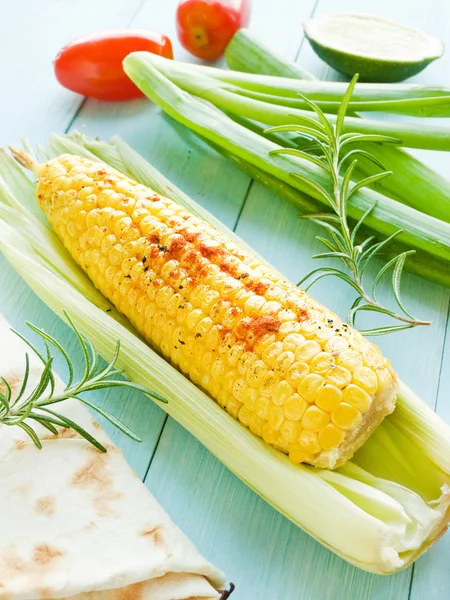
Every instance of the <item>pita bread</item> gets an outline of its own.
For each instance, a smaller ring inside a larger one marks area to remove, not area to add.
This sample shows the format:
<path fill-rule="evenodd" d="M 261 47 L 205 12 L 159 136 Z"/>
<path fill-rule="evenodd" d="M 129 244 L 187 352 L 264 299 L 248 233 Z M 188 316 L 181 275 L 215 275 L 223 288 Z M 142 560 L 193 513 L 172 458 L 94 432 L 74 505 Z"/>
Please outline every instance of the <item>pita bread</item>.
<path fill-rule="evenodd" d="M 0 600 L 38 600 L 74 597 L 78 600 L 174 600 L 217 599 L 225 585 L 224 575 L 204 558 L 190 541 L 173 523 L 134 472 L 130 469 L 121 453 L 80 402 L 70 400 L 58 405 L 58 409 L 88 430 L 108 448 L 107 454 L 101 453 L 72 430 L 63 430 L 56 436 L 32 422 L 44 447 L 40 451 L 19 427 L 0 426 Z M 23 380 L 26 353 L 31 351 L 11 330 L 0 314 L 0 372 L 17 394 Z M 36 356 L 30 356 L 30 389 L 34 389 L 43 367 Z M 63 382 L 57 379 L 57 386 L 64 390 Z"/>

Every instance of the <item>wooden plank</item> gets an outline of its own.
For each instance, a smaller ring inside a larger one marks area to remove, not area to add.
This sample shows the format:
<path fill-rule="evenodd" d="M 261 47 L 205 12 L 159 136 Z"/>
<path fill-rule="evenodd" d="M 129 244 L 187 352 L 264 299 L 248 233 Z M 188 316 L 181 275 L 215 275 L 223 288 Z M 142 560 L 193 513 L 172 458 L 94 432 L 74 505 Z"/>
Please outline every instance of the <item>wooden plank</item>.
<path fill-rule="evenodd" d="M 73 38 L 101 29 L 115 28 L 127 25 L 140 4 L 140 0 L 109 0 L 105 2 L 93 2 L 89 0 L 72 0 L 66 3 L 59 0 L 22 0 L 18 2 L 2 2 L 2 18 L 0 22 L 0 38 L 2 42 L 2 92 L 0 96 L 0 110 L 3 117 L 0 135 L 0 145 L 20 143 L 21 136 L 26 136 L 35 144 L 51 132 L 64 131 L 82 101 L 81 97 L 62 88 L 55 79 L 53 68 L 53 61 L 58 51 Z"/>

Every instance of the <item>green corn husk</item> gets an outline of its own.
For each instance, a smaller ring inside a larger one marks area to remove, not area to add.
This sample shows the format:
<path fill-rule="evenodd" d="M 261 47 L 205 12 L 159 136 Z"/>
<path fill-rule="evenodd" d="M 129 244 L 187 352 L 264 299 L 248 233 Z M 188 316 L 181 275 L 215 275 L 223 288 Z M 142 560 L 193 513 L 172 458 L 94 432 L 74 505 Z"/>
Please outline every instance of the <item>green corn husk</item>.
<path fill-rule="evenodd" d="M 107 360 L 112 357 L 117 339 L 122 343 L 118 364 L 132 381 L 144 384 L 169 401 L 161 407 L 193 434 L 231 470 L 274 507 L 330 549 L 356 566 L 374 573 L 390 574 L 409 565 L 438 538 L 447 527 L 450 519 L 450 429 L 404 385 L 400 386 L 397 410 L 383 423 L 355 457 L 342 468 L 332 472 L 293 464 L 283 454 L 272 449 L 234 419 L 142 341 L 126 320 L 97 290 L 71 259 L 64 260 L 64 271 L 56 266 L 54 253 L 66 255 L 47 226 L 35 227 L 39 217 L 29 206 L 35 206 L 32 192 L 23 173 L 12 168 L 12 159 L 3 154 L 0 163 L 0 250 L 41 299 L 60 316 L 67 312 L 81 333 L 90 338 L 97 351 Z M 64 153 L 73 153 L 105 162 L 176 201 L 186 209 L 235 238 L 224 226 L 176 188 L 121 140 L 116 139 L 109 144 L 91 140 L 82 136 L 52 136 L 44 152 L 48 158 Z"/>

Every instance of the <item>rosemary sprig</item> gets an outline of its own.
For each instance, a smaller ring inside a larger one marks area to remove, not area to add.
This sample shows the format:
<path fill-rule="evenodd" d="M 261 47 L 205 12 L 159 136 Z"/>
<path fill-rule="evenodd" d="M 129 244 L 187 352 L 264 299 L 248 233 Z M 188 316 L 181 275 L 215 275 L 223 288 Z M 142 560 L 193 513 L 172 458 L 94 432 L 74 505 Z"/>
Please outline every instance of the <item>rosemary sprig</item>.
<path fill-rule="evenodd" d="M 52 335 L 26 321 L 27 326 L 41 337 L 44 343 L 45 353 L 41 352 L 21 334 L 13 330 L 16 335 L 21 338 L 41 361 L 43 368 L 39 381 L 32 391 L 27 391 L 30 374 L 30 364 L 29 353 L 25 354 L 25 366 L 23 382 L 17 396 L 14 396 L 11 386 L 4 377 L 0 377 L 0 417 L 0 423 L 4 425 L 17 426 L 24 430 L 40 450 L 43 446 L 36 432 L 29 422 L 33 421 L 40 424 L 53 434 L 57 436 L 59 427 L 72 429 L 103 453 L 107 449 L 87 431 L 82 427 L 63 414 L 53 409 L 53 406 L 70 398 L 78 400 L 101 415 L 122 432 L 135 441 L 142 441 L 130 429 L 114 416 L 85 398 L 80 394 L 106 388 L 125 387 L 139 390 L 151 398 L 163 403 L 168 403 L 164 398 L 143 386 L 121 379 L 114 379 L 121 372 L 115 368 L 120 351 L 120 341 L 117 342 L 114 355 L 110 363 L 104 368 L 99 367 L 99 358 L 90 341 L 79 332 L 70 317 L 66 314 L 67 319 L 77 338 L 84 358 L 84 373 L 76 382 L 72 359 L 62 345 Z M 52 368 L 54 357 L 51 352 L 52 346 L 63 356 L 68 370 L 68 379 L 65 390 L 55 393 L 55 380 Z"/>
<path fill-rule="evenodd" d="M 292 132 L 310 141 L 308 152 L 298 148 L 285 148 L 274 150 L 272 154 L 288 154 L 308 160 L 326 170 L 329 174 L 332 185 L 332 192 L 327 191 L 320 185 L 297 174 L 291 174 L 310 186 L 330 205 L 334 213 L 318 213 L 300 216 L 318 224 L 327 230 L 328 237 L 315 236 L 325 246 L 326 251 L 312 257 L 322 259 L 337 259 L 347 267 L 345 271 L 334 267 L 322 266 L 312 270 L 298 282 L 298 286 L 309 280 L 305 290 L 324 277 L 335 276 L 352 286 L 358 295 L 348 314 L 348 322 L 353 326 L 358 312 L 363 311 L 378 312 L 399 321 L 400 325 L 388 325 L 361 331 L 366 335 L 381 335 L 422 325 L 431 325 L 430 321 L 416 319 L 405 308 L 401 298 L 401 279 L 406 258 L 416 251 L 412 250 L 399 253 L 381 268 L 373 281 L 371 293 L 367 291 L 365 277 L 367 268 L 380 253 L 402 230 L 397 231 L 383 241 L 376 241 L 373 236 L 357 241 L 362 226 L 377 204 L 372 205 L 355 225 L 351 226 L 348 221 L 347 208 L 349 200 L 358 190 L 371 185 L 391 174 L 375 156 L 361 149 L 354 149 L 353 144 L 360 142 L 371 142 L 394 143 L 397 139 L 374 134 L 342 133 L 346 112 L 359 75 L 355 75 L 349 85 L 338 110 L 336 123 L 331 125 L 320 108 L 304 96 L 299 94 L 319 118 L 319 122 L 302 116 L 300 124 L 286 125 L 267 129 L 265 133 Z M 384 276 L 391 269 L 392 289 L 399 313 L 382 305 L 377 298 L 378 287 Z M 363 156 L 384 170 L 351 184 L 351 179 L 358 161 L 357 156 Z"/>

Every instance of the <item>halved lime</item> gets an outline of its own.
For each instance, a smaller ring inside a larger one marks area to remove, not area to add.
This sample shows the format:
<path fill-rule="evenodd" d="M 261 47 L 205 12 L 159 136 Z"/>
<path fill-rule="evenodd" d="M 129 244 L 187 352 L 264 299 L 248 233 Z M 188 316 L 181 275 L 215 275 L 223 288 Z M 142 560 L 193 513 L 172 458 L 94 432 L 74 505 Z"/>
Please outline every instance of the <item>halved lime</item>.
<path fill-rule="evenodd" d="M 444 51 L 444 43 L 438 39 L 430 36 L 419 30 L 401 25 L 393 21 L 369 15 L 359 14 L 335 13 L 308 20 L 304 24 L 305 34 L 315 52 L 330 66 L 340 72 L 351 76 L 358 72 L 362 81 L 381 82 L 392 82 L 401 81 L 420 72 L 430 63 L 441 56 Z"/>

